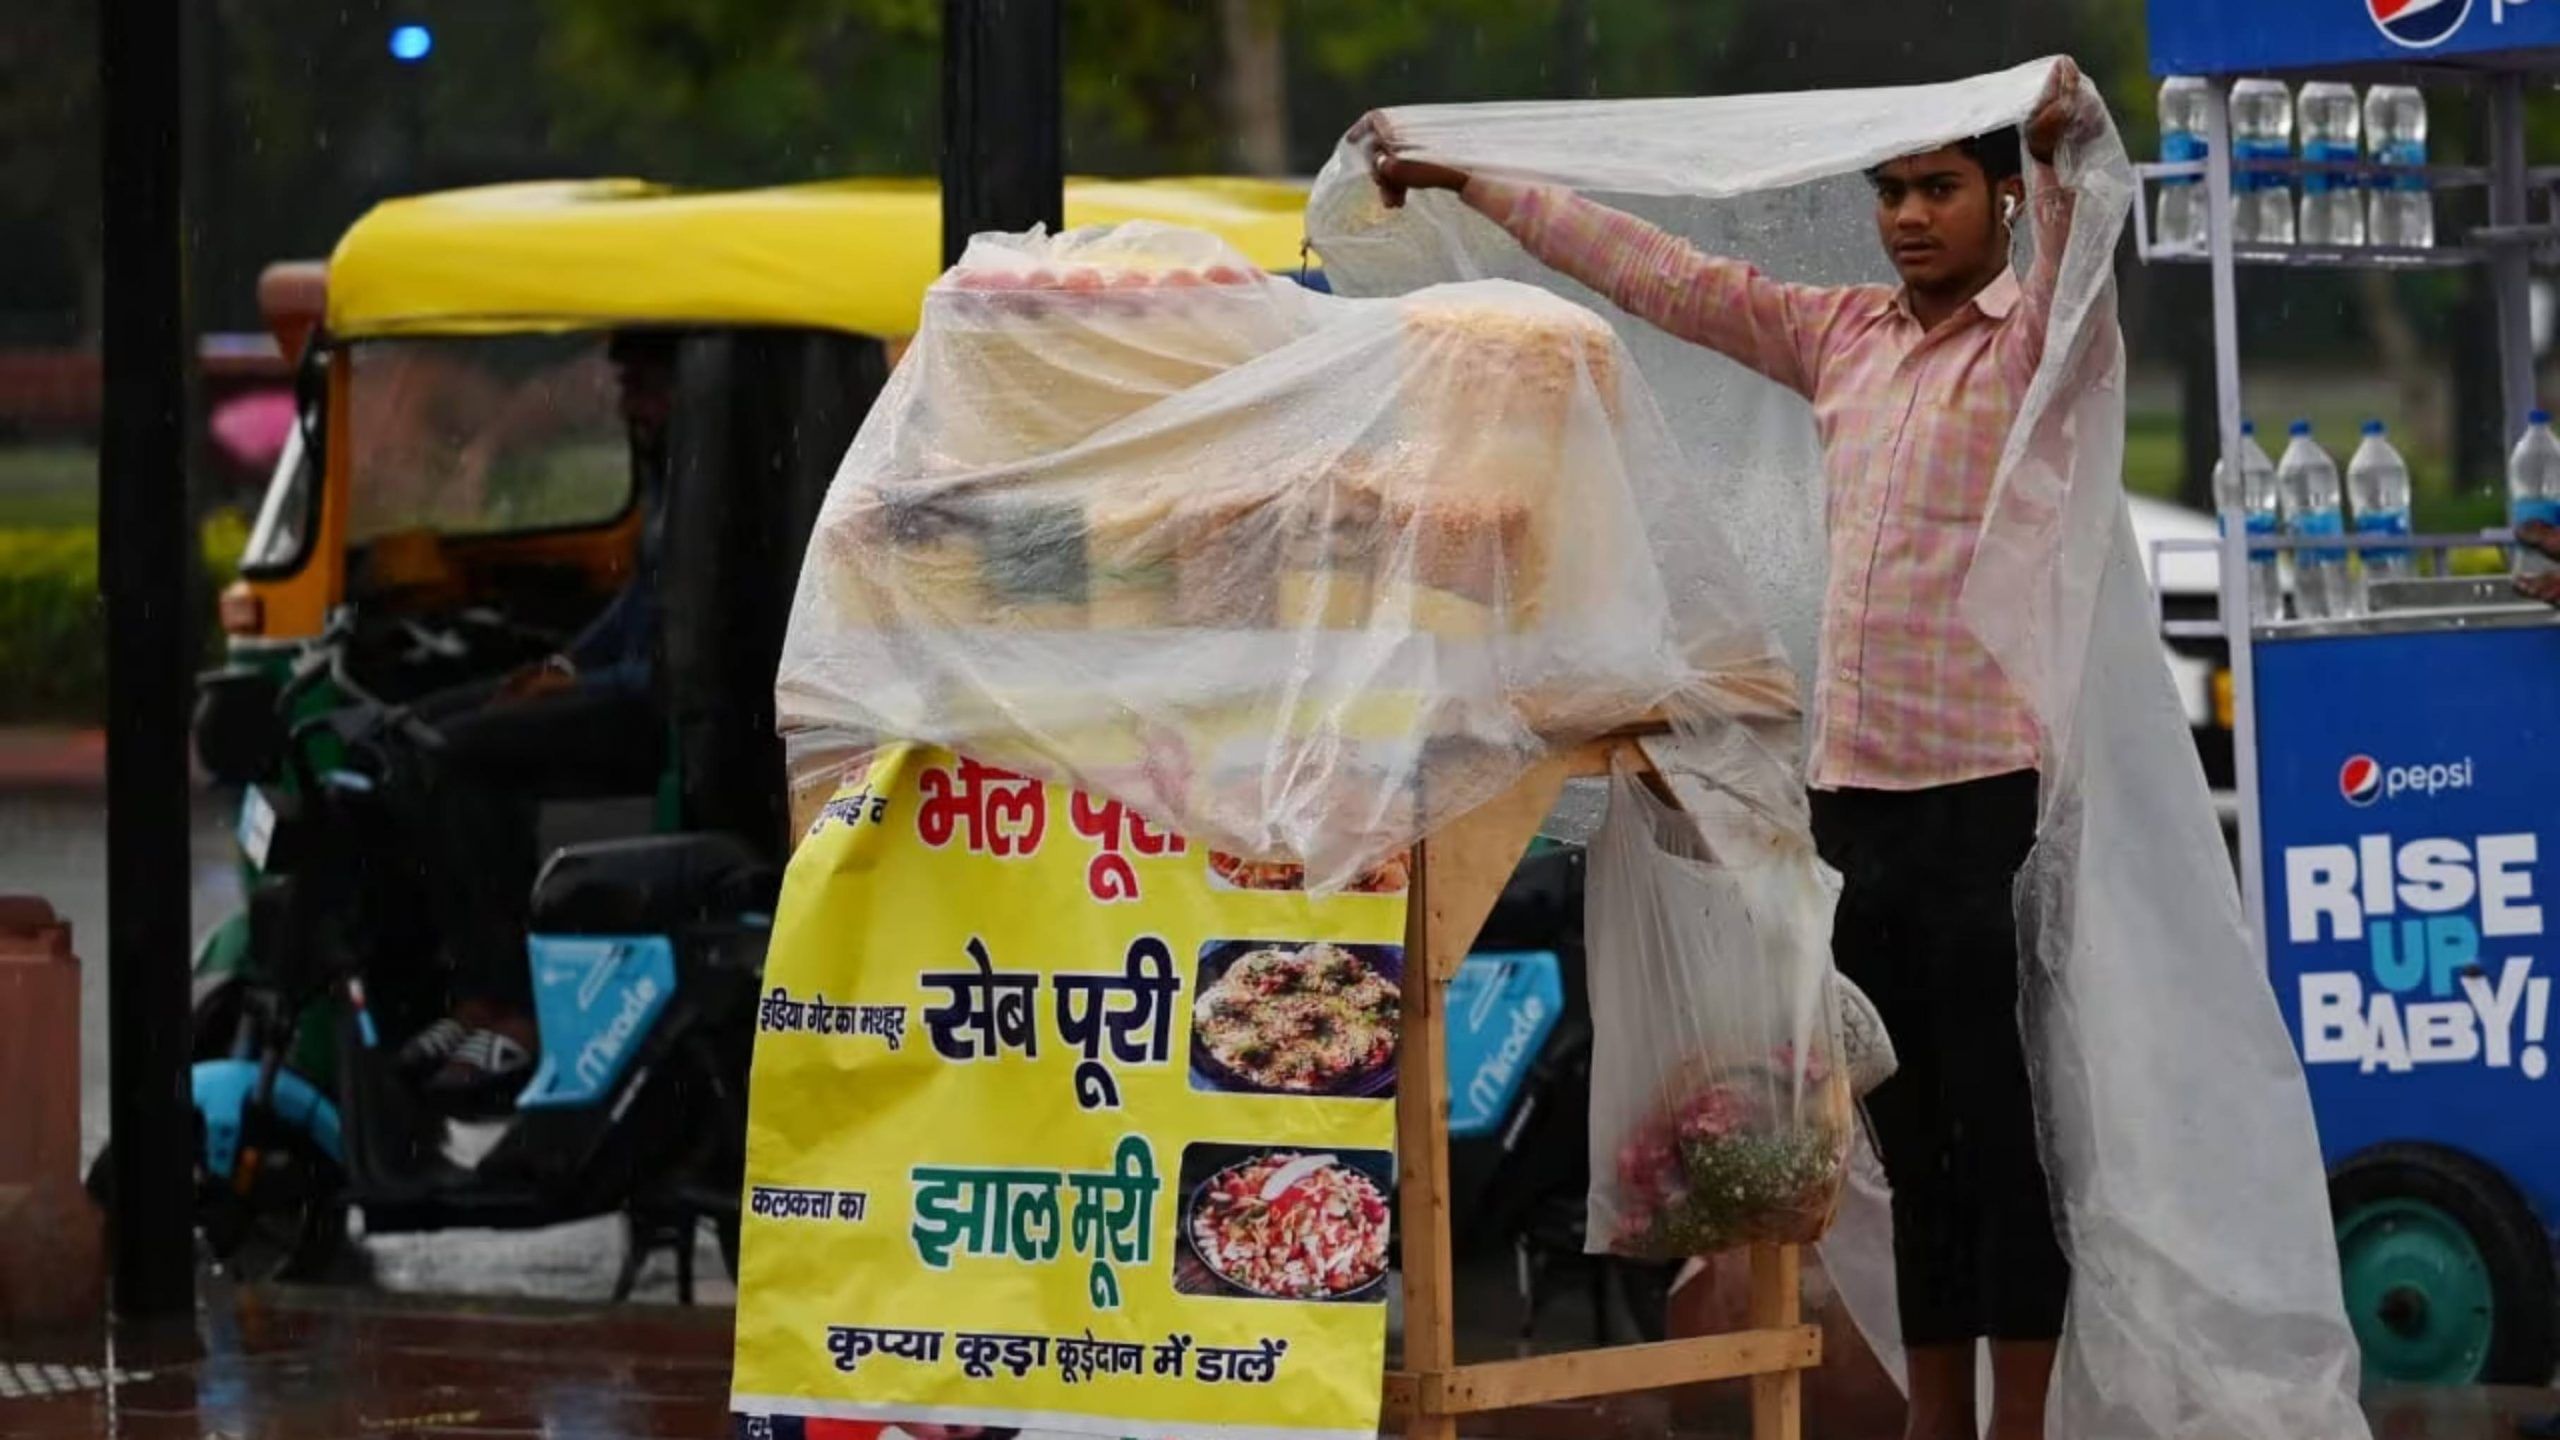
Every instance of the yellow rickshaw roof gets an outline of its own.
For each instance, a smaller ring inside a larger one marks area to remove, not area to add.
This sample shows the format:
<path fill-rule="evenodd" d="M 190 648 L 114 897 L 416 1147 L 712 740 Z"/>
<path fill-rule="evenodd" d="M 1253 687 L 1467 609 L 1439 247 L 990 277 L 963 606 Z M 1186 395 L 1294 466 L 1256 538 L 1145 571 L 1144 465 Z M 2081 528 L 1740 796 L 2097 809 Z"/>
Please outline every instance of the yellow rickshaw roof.
<path fill-rule="evenodd" d="M 924 290 L 941 271 L 940 186 L 931 180 L 847 180 L 745 191 L 685 192 L 635 179 L 482 186 L 388 201 L 373 208 L 345 233 L 329 261 L 326 300 L 328 329 L 339 338 L 574 330 L 635 325 L 788 326 L 897 337 L 914 332 Z M 1267 270 L 1299 265 L 1305 185 L 1234 177 L 1069 181 L 1065 215 L 1069 227 L 1143 219 L 1190 225 L 1219 234 Z"/>

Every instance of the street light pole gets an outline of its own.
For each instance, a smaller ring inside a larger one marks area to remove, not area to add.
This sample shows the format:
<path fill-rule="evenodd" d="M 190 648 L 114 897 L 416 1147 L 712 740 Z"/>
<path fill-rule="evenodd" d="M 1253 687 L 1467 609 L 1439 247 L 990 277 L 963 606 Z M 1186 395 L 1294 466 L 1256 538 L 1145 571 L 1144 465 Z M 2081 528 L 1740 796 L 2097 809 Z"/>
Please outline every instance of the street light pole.
<path fill-rule="evenodd" d="M 944 0 L 942 143 L 941 171 L 944 264 L 955 264 L 971 235 L 989 230 L 1020 231 L 1045 222 L 1053 234 L 1063 227 L 1062 54 L 1060 0 Z"/>
<path fill-rule="evenodd" d="M 193 563 L 184 458 L 187 345 L 181 193 L 182 97 L 178 0 L 103 0 L 99 26 L 102 117 L 104 419 L 100 447 L 100 573 L 108 630 L 108 1025 L 112 1169 L 111 1258 L 115 1310 L 125 1318 L 189 1313 L 194 1302 L 189 1064 L 189 782 L 186 753 Z"/>

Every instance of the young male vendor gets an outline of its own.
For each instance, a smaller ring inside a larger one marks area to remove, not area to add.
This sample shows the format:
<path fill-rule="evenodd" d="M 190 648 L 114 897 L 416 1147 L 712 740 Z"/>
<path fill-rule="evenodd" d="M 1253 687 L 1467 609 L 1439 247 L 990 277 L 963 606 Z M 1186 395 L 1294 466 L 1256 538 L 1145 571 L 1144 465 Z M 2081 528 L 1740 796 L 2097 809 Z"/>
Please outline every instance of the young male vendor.
<path fill-rule="evenodd" d="M 1910 1440 L 1976 1440 L 1975 1342 L 1991 1342 L 1993 1440 L 2038 1440 L 2070 1279 L 2048 1197 L 2018 1020 L 2018 954 L 2010 891 L 2036 831 L 2040 732 L 2028 708 L 1957 612 L 2006 437 L 2041 360 L 2073 201 L 2050 170 L 2058 145 L 2090 118 L 2075 65 L 2061 61 L 2025 128 L 2024 149 L 2037 165 L 2034 265 L 2022 279 L 2009 269 L 2012 231 L 2028 196 L 2014 129 L 1893 160 L 1871 170 L 1878 236 L 1902 284 L 1820 288 L 1783 283 L 1566 190 L 1476 177 L 1404 154 L 1387 115 L 1370 117 L 1378 185 L 1391 206 L 1415 188 L 1454 190 L 1537 257 L 1669 333 L 1716 350 L 1807 398 L 1826 459 L 1829 571 L 1812 739 L 1813 822 L 1823 855 L 1846 879 L 1834 930 L 1838 965 L 1876 1001 L 1902 1064 L 1869 1102 L 1892 1189 L 1901 1324 L 1909 1352 Z"/>

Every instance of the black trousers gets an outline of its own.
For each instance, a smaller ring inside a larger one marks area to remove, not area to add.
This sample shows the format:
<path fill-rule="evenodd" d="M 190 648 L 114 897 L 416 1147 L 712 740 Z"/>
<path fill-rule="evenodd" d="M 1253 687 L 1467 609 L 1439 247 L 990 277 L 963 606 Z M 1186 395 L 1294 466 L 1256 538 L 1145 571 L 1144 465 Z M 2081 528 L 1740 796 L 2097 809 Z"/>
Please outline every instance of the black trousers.
<path fill-rule="evenodd" d="M 496 680 L 441 691 L 412 707 L 446 742 L 436 752 L 411 756 L 405 793 L 411 823 L 426 849 L 427 887 L 441 917 L 451 965 L 452 997 L 528 1008 L 531 988 L 524 938 L 528 897 L 538 868 L 539 805 L 542 801 L 648 794 L 657 784 L 666 756 L 664 722 L 644 691 L 622 686 L 580 685 L 522 700 L 498 701 Z"/>
<path fill-rule="evenodd" d="M 2034 840 L 2038 779 L 2031 771 L 1916 791 L 1816 791 L 1813 823 L 1822 857 L 1845 877 L 1833 935 L 1836 964 L 1874 1001 L 1897 1052 L 1901 1069 L 1868 1098 L 1868 1110 L 1892 1188 L 1900 1315 L 1906 1345 L 1957 1344 L 1980 1338 L 2028 1341 L 2058 1338 L 2070 1282 L 2069 1264 L 2057 1239 L 2019 1024 L 2019 952 L 2011 886 Z"/>

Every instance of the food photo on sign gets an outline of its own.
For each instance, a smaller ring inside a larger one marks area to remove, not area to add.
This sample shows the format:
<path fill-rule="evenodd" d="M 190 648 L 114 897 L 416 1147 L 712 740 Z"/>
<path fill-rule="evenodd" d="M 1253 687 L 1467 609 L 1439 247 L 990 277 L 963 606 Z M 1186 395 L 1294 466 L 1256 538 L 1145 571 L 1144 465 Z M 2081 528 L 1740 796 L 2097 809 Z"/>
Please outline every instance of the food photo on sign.
<path fill-rule="evenodd" d="M 1293 891 L 1305 889 L 1304 865 L 1293 861 L 1257 861 L 1213 850 L 1210 859 L 1212 884 L 1219 888 L 1246 891 L 1270 890 Z M 1409 879 L 1409 857 L 1398 853 L 1352 879 L 1347 888 L 1354 893 L 1375 894 L 1398 893 L 1406 889 Z"/>
<path fill-rule="evenodd" d="M 1402 1003 L 1403 949 L 1397 946 L 1217 940 L 1203 950 L 1193 1010 L 1192 1081 L 1201 1090 L 1250 1094 L 1392 1096 Z"/>
<path fill-rule="evenodd" d="M 1394 1157 L 1386 1151 L 1306 1153 L 1294 1149 L 1203 1143 L 1187 1148 L 1182 1167 L 1184 1261 L 1177 1264 L 1174 1288 L 1185 1294 L 1289 1301 L 1384 1302 L 1387 1272 Z"/>

